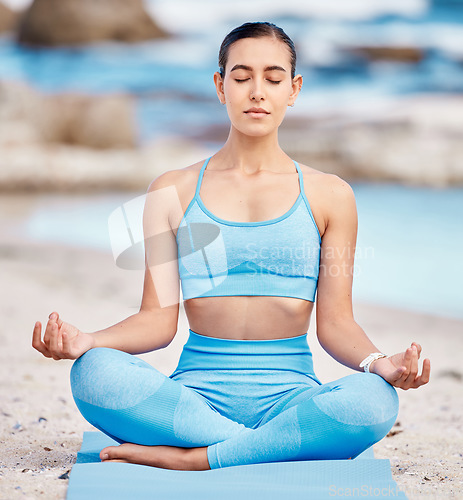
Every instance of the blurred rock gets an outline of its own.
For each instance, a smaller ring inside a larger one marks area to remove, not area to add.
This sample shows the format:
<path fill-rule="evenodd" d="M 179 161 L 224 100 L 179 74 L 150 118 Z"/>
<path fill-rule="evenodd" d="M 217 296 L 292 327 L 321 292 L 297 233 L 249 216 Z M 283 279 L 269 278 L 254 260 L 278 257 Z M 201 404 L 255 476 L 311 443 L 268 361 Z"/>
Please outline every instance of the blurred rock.
<path fill-rule="evenodd" d="M 409 63 L 419 63 L 425 56 L 424 51 L 418 47 L 399 47 L 377 46 L 361 46 L 357 47 L 353 47 L 344 49 L 348 52 L 365 57 L 370 60 L 385 60 Z"/>
<path fill-rule="evenodd" d="M 1 2 L 0 3 L 0 33 L 12 31 L 16 28 L 16 24 L 19 17 L 18 13 L 14 12 L 8 7 Z"/>
<path fill-rule="evenodd" d="M 35 0 L 23 16 L 19 26 L 18 42 L 28 45 L 51 46 L 84 44 L 102 40 L 113 40 L 125 42 L 137 42 L 149 39 L 164 37 L 168 34 L 159 27 L 145 10 L 142 0 Z"/>
<path fill-rule="evenodd" d="M 44 138 L 50 142 L 58 142 L 77 145 L 81 145 L 99 149 L 120 148 L 132 148 L 136 146 L 136 126 L 134 112 L 134 104 L 131 97 L 124 95 L 114 95 L 93 97 L 76 95 L 64 95 L 46 97 L 44 104 L 49 112 L 42 117 L 37 117 L 36 122 Z"/>
<path fill-rule="evenodd" d="M 134 148 L 136 144 L 136 128 L 133 99 L 128 96 L 122 95 L 89 96 L 74 94 L 44 95 L 37 92 L 23 84 L 14 84 L 0 81 L 0 144 L 49 143 L 61 143 L 78 145 L 101 149 L 110 148 Z"/>
<path fill-rule="evenodd" d="M 95 190 L 146 190 L 153 179 L 165 171 L 184 167 L 203 159 L 210 155 L 209 151 L 188 140 L 179 138 L 163 139 L 141 149 L 135 150 L 94 150 L 82 147 L 51 144 L 46 147 L 35 144 L 8 146 L 0 146 L 0 192 L 67 191 L 71 192 Z"/>
<path fill-rule="evenodd" d="M 292 157 L 319 170 L 336 174 L 346 179 L 379 180 L 443 187 L 463 184 L 463 129 L 460 124 L 463 114 L 463 96 L 424 96 L 405 98 L 400 100 L 388 110 L 371 110 L 369 115 L 344 117 L 340 116 L 329 119 L 314 120 L 305 124 L 300 120 L 288 120 L 280 132 L 280 142 L 284 150 Z"/>
<path fill-rule="evenodd" d="M 162 172 L 176 168 L 183 168 L 208 156 L 209 152 L 195 143 L 181 138 L 164 138 L 143 148 L 135 148 L 135 127 L 132 121 L 132 101 L 125 96 L 104 96 L 98 97 L 74 95 L 45 96 L 31 89 L 24 84 L 15 84 L 0 81 L 0 191 L 76 191 L 120 189 L 125 190 L 146 190 L 150 182 Z"/>

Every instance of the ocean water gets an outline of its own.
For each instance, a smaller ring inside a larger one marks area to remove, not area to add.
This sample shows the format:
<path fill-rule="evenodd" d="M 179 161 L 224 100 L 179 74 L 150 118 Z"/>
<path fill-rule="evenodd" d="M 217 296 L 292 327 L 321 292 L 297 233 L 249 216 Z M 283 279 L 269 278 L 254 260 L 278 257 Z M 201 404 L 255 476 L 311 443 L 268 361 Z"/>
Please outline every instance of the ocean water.
<path fill-rule="evenodd" d="M 392 184 L 376 184 L 362 183 L 353 185 L 357 203 L 359 223 L 353 296 L 364 301 L 454 317 L 463 318 L 463 194 L 463 188 L 438 189 L 401 186 Z"/>
<path fill-rule="evenodd" d="M 172 38 L 130 45 L 106 42 L 82 47 L 65 47 L 50 49 L 30 49 L 18 46 L 10 36 L 0 37 L 0 79 L 25 81 L 44 92 L 76 91 L 89 93 L 126 92 L 136 97 L 140 144 L 163 135 L 188 135 L 227 121 L 225 110 L 218 104 L 212 77 L 217 68 L 217 52 L 223 37 L 229 30 L 243 22 L 265 19 L 282 26 L 294 40 L 298 51 L 298 71 L 304 76 L 304 86 L 295 107 L 288 111 L 288 115 L 308 117 L 332 110 L 354 111 L 398 96 L 421 93 L 463 93 L 463 2 L 459 0 L 448 1 L 400 0 L 352 0 L 348 2 L 297 0 L 278 2 L 237 0 L 233 2 L 209 0 L 146 0 L 146 6 L 161 25 L 172 34 Z M 423 60 L 416 64 L 381 62 L 372 63 L 345 50 L 362 45 L 410 46 L 423 50 Z M 11 5 L 19 7 L 29 4 L 29 0 L 8 0 Z"/>
<path fill-rule="evenodd" d="M 356 198 L 359 222 L 353 291 L 353 296 L 355 300 L 463 319 L 463 188 L 440 189 L 400 186 L 392 184 L 352 183 Z M 14 226 L 16 232 L 34 240 L 69 244 L 112 252 L 116 260 L 117 243 L 128 239 L 126 227 L 122 224 L 110 233 L 108 222 L 111 216 L 136 197 L 128 192 L 96 195 L 72 195 L 41 196 L 29 216 Z M 133 214 L 132 235 L 142 235 L 141 218 L 143 203 L 137 202 Z M 136 250 L 131 272 L 143 269 L 143 250 L 139 246 Z M 141 238 L 134 236 L 133 240 L 136 244 Z"/>

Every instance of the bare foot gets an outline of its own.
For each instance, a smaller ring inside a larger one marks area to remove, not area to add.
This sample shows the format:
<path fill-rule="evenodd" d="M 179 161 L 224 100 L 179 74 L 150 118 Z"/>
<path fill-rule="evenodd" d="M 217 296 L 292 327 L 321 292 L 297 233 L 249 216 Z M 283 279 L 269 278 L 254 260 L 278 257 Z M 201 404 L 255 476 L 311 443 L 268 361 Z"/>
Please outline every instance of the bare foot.
<path fill-rule="evenodd" d="M 103 462 L 121 462 L 152 466 L 168 469 L 179 470 L 209 470 L 210 468 L 207 458 L 207 447 L 193 448 L 186 448 L 162 445 L 156 446 L 146 446 L 129 443 L 125 443 L 118 446 L 112 446 L 104 448 L 100 453 L 100 457 Z"/>

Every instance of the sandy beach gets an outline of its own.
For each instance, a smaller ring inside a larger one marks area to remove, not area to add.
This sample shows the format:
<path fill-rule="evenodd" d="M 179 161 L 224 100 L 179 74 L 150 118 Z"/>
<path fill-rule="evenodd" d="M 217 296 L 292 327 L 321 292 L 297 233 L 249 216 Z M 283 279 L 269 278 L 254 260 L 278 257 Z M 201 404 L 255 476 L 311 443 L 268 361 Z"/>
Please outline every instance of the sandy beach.
<path fill-rule="evenodd" d="M 66 360 L 57 362 L 43 357 L 31 347 L 31 333 L 36 320 L 46 323 L 50 311 L 58 311 L 62 318 L 85 331 L 94 331 L 115 323 L 138 311 L 142 291 L 143 271 L 127 271 L 117 268 L 110 253 L 55 244 L 41 244 L 23 240 L 3 230 L 0 251 L 1 286 L 0 321 L 0 499 L 64 499 L 68 485 L 67 474 L 71 469 L 82 440 L 82 433 L 93 428 L 83 420 L 73 401 L 68 378 L 72 362 Z M 394 479 L 410 499 L 427 498 L 461 498 L 463 494 L 463 373 L 460 356 L 463 349 L 463 321 L 364 304 L 356 303 L 354 309 L 356 319 L 380 349 L 390 354 L 403 349 L 413 340 L 423 345 L 423 355 L 432 358 L 432 378 L 429 385 L 418 390 L 399 391 L 401 406 L 398 420 L 389 436 L 374 446 L 376 457 L 390 459 Z M 168 348 L 141 356 L 168 376 L 174 370 L 188 331 L 185 313 L 181 307 L 178 334 Z M 352 372 L 328 356 L 317 343 L 314 317 L 307 337 L 314 354 L 315 371 L 324 383 Z"/>

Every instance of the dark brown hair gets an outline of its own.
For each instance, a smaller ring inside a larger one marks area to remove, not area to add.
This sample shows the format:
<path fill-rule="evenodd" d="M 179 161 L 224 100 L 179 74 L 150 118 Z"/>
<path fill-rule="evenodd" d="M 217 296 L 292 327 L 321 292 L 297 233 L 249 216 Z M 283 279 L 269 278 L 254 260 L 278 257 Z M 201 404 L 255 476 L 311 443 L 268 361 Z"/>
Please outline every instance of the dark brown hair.
<path fill-rule="evenodd" d="M 296 70 L 296 50 L 293 42 L 285 32 L 279 27 L 272 23 L 266 22 L 248 22 L 234 29 L 224 38 L 219 51 L 219 72 L 223 79 L 225 73 L 225 69 L 228 58 L 229 49 L 233 43 L 241 39 L 248 38 L 255 38 L 268 36 L 276 38 L 286 44 L 290 52 L 291 66 L 291 78 L 294 78 Z"/>

